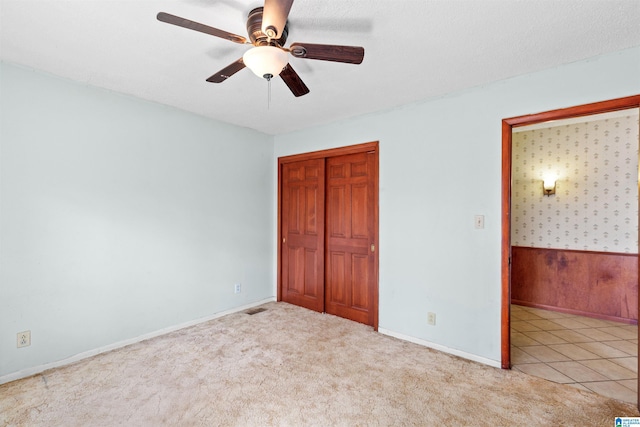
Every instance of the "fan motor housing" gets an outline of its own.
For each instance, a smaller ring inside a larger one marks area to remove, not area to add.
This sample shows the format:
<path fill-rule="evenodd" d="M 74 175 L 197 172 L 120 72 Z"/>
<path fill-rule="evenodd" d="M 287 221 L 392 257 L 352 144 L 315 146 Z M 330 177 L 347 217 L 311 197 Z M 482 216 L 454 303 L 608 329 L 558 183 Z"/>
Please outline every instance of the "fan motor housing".
<path fill-rule="evenodd" d="M 277 39 L 270 39 L 267 35 L 262 32 L 262 27 L 263 7 L 258 7 L 249 12 L 246 26 L 249 38 L 255 47 L 256 46 L 271 45 L 284 46 L 288 35 L 288 22 L 284 27 L 281 36 Z"/>

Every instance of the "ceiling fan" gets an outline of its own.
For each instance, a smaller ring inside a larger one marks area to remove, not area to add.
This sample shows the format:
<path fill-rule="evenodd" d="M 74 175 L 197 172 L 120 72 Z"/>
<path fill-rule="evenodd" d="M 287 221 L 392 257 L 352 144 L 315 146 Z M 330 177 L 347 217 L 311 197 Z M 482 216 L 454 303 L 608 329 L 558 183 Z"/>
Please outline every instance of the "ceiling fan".
<path fill-rule="evenodd" d="M 302 58 L 347 63 L 360 64 L 364 57 L 364 47 L 303 43 L 293 43 L 288 48 L 284 47 L 288 34 L 288 28 L 287 19 L 294 0 L 265 0 L 264 7 L 255 8 L 249 13 L 246 25 L 249 39 L 219 29 L 163 12 L 158 13 L 157 20 L 225 39 L 240 44 L 251 44 L 255 47 L 248 50 L 241 58 L 212 75 L 205 81 L 215 83 L 222 83 L 245 67 L 249 68 L 258 76 L 270 80 L 278 74 L 296 97 L 308 94 L 309 90 L 288 61 L 288 53 L 297 58 Z"/>

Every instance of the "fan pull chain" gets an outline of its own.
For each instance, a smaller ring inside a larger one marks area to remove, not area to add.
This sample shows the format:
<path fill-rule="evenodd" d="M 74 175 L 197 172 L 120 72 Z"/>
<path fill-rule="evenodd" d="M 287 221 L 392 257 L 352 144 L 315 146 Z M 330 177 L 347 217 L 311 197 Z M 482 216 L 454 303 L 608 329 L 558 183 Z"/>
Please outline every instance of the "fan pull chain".
<path fill-rule="evenodd" d="M 273 77 L 273 75 L 271 74 L 264 74 L 263 77 L 264 78 L 267 80 L 268 84 L 268 98 L 267 96 L 268 106 L 267 104 L 268 109 L 270 109 L 271 95 L 271 80 Z"/>

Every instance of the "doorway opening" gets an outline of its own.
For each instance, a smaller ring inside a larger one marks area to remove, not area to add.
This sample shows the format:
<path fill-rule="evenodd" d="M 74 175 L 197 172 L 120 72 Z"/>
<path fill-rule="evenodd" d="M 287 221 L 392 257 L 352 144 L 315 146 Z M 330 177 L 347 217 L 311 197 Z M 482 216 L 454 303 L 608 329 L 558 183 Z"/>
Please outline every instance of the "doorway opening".
<path fill-rule="evenodd" d="M 513 278 L 512 263 L 514 255 L 519 256 L 512 249 L 512 231 L 513 173 L 512 159 L 513 155 L 513 129 L 519 127 L 557 120 L 567 119 L 636 108 L 640 107 L 640 94 L 628 97 L 535 114 L 504 119 L 502 123 L 502 264 L 501 271 L 502 293 L 502 313 L 501 330 L 502 344 L 501 348 L 502 367 L 509 370 L 512 365 L 511 354 L 512 342 L 511 338 L 512 322 L 512 315 L 515 317 L 521 313 L 519 309 L 517 315 L 512 314 L 511 307 L 513 294 L 512 283 Z M 634 301 L 635 318 L 637 319 L 637 314 L 638 301 Z M 543 191 L 543 185 L 541 179 L 539 191 Z M 638 258 L 636 254 L 633 261 L 637 263 Z"/>

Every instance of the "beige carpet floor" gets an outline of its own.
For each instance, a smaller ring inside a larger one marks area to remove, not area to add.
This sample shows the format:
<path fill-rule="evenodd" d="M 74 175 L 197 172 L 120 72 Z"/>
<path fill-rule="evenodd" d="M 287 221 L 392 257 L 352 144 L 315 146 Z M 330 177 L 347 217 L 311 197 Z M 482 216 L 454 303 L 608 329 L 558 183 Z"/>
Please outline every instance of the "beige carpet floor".
<path fill-rule="evenodd" d="M 237 313 L 107 353 L 25 379 L 0 386 L 0 426 L 23 426 L 381 426 L 404 425 L 433 426 L 543 426 L 613 426 L 615 416 L 639 416 L 633 405 L 519 373 L 489 367 L 376 333 L 369 327 L 332 316 L 317 313 L 283 303 L 270 303 L 263 306 L 267 310 L 253 315 Z"/>

